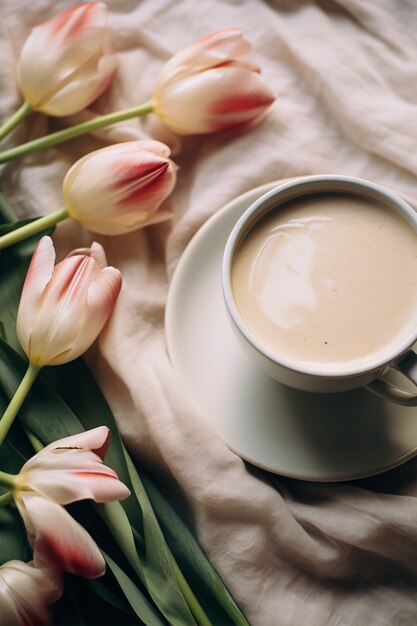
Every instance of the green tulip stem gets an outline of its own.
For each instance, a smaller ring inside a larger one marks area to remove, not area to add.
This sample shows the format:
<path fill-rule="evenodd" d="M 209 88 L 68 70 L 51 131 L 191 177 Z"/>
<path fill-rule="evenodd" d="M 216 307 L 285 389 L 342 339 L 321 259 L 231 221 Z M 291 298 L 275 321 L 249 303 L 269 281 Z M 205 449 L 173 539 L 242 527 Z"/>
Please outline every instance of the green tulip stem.
<path fill-rule="evenodd" d="M 0 496 L 0 508 L 8 505 L 13 502 L 13 493 L 12 491 L 8 491 L 1 495 Z"/>
<path fill-rule="evenodd" d="M 196 621 L 199 626 L 213 626 L 188 584 L 186 580 L 174 558 L 171 553 L 174 570 L 178 584 L 190 610 Z"/>
<path fill-rule="evenodd" d="M 16 477 L 15 475 L 0 471 L 0 484 L 12 489 L 15 487 Z"/>
<path fill-rule="evenodd" d="M 107 126 L 129 119 L 150 113 L 154 111 L 154 106 L 152 100 L 139 106 L 96 117 L 93 119 L 56 132 L 20 145 L 0 153 L 0 163 L 2 163 L 21 157 L 27 154 L 38 151 L 66 141 L 76 137 Z"/>
<path fill-rule="evenodd" d="M 0 484 L 10 488 L 13 489 L 15 485 L 16 481 L 16 476 L 13 474 L 6 474 L 6 472 L 0 472 Z"/>
<path fill-rule="evenodd" d="M 18 412 L 21 407 L 41 368 L 41 366 L 30 362 L 28 368 L 22 380 L 4 413 L 0 420 L 0 446 L 4 440 L 11 427 Z M 0 483 L 5 484 L 2 478 L 4 474 L 0 471 Z"/>
<path fill-rule="evenodd" d="M 6 137 L 14 128 L 18 126 L 20 122 L 24 120 L 33 110 L 31 106 L 26 100 L 19 108 L 11 117 L 11 118 L 0 127 L 0 141 Z"/>
<path fill-rule="evenodd" d="M 43 216 L 12 231 L 0 237 L 0 250 L 8 247 L 41 232 L 46 229 L 55 225 L 59 222 L 69 217 L 68 209 L 64 206 L 58 210 L 48 215 Z"/>

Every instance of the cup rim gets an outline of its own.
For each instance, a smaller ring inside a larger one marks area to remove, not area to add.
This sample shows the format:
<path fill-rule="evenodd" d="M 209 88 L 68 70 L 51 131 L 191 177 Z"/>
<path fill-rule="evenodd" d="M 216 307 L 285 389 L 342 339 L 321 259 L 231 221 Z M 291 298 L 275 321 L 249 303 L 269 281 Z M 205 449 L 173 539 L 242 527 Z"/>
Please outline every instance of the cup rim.
<path fill-rule="evenodd" d="M 221 279 L 224 301 L 234 324 L 244 339 L 259 353 L 271 361 L 293 372 L 319 378 L 344 379 L 368 374 L 383 369 L 398 360 L 417 340 L 417 318 L 415 330 L 407 335 L 396 349 L 386 353 L 384 357 L 362 366 L 348 367 L 337 371 L 298 364 L 277 355 L 258 339 L 244 320 L 234 300 L 231 277 L 232 264 L 235 252 L 242 239 L 252 227 L 271 210 L 292 199 L 304 196 L 310 193 L 335 192 L 351 193 L 378 201 L 393 210 L 408 223 L 417 237 L 417 212 L 403 199 L 395 193 L 378 184 L 358 177 L 332 174 L 333 175 L 322 175 L 304 176 L 278 185 L 253 202 L 242 214 L 235 224 L 228 237 L 223 255 Z"/>

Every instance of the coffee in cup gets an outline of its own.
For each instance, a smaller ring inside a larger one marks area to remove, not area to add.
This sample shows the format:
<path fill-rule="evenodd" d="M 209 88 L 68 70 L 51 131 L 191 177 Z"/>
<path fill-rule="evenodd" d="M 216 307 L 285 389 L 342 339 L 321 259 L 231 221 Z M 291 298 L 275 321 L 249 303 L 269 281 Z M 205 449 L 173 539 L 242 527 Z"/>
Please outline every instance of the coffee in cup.
<path fill-rule="evenodd" d="M 412 208 L 397 195 L 367 181 L 346 177 L 305 177 L 282 185 L 263 196 L 246 211 L 230 235 L 224 258 L 223 283 L 226 302 L 235 330 L 251 353 L 273 377 L 291 386 L 310 391 L 340 391 L 368 384 L 396 365 L 417 339 L 417 218 Z M 399 395 L 409 404 L 411 395 L 399 389 Z M 385 386 L 378 384 L 378 393 Z"/>

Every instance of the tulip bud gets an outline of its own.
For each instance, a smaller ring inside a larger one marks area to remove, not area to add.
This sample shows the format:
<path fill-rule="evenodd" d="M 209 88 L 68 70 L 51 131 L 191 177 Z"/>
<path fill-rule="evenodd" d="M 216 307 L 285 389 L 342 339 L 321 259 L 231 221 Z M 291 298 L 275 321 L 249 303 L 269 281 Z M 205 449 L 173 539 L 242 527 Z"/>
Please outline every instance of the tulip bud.
<path fill-rule="evenodd" d="M 58 599 L 62 592 L 62 584 L 61 575 L 56 571 L 50 568 L 39 569 L 33 566 L 33 562 L 27 563 L 16 560 L 6 562 L 0 566 L 0 618 L 1 624 L 9 626 L 27 626 L 33 624 L 43 626 L 50 623 L 50 616 L 48 605 Z"/>
<path fill-rule="evenodd" d="M 249 123 L 260 118 L 275 99 L 271 91 L 260 75 L 260 70 L 249 58 L 251 47 L 239 29 L 224 29 L 207 36 L 171 58 L 162 69 L 157 78 L 153 95 L 154 110 L 164 124 L 179 134 L 192 134 L 218 132 Z"/>
<path fill-rule="evenodd" d="M 47 22 L 36 27 L 32 30 L 22 49 L 18 66 L 18 80 L 22 94 L 32 108 L 52 116 L 63 116 L 73 114 L 85 108 L 99 96 L 111 82 L 116 68 L 116 57 L 113 53 L 107 21 L 107 9 L 105 4 L 99 1 L 80 5 L 59 14 Z"/>
<path fill-rule="evenodd" d="M 170 149 L 162 143 L 150 139 L 116 144 L 91 153 L 82 158 L 73 165 L 64 179 L 63 188 L 64 202 L 70 216 L 95 233 L 107 235 L 117 235 L 129 232 L 144 226 L 165 220 L 173 216 L 168 208 L 160 208 L 161 203 L 171 192 L 175 184 L 177 166 L 169 159 Z"/>
<path fill-rule="evenodd" d="M 22 293 L 17 316 L 17 334 L 23 349 L 31 362 L 39 366 L 63 364 L 76 358 L 87 350 L 101 331 L 112 311 L 119 293 L 122 281 L 120 271 L 108 266 L 103 248 L 98 243 L 93 243 L 90 249 L 76 250 L 54 267 L 55 253 L 52 241 L 49 237 L 43 237 L 36 248 L 29 267 Z"/>

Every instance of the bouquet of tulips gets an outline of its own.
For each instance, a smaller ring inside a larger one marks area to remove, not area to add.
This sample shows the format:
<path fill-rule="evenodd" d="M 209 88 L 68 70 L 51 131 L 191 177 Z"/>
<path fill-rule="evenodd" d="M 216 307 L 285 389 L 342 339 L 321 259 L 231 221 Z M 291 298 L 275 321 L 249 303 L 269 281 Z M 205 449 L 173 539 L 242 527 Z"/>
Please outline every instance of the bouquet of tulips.
<path fill-rule="evenodd" d="M 76 249 L 57 265 L 51 235 L 57 222 L 70 217 L 95 234 L 120 235 L 173 217 L 166 200 L 175 187 L 177 171 L 168 146 L 152 139 L 114 144 L 86 155 L 71 166 L 62 184 L 63 207 L 43 217 L 18 222 L 3 198 L 0 210 L 0 386 L 0 626 L 50 623 L 52 602 L 55 624 L 122 624 L 171 625 L 248 624 L 193 536 L 139 465 L 134 463 L 121 442 L 111 411 L 81 357 L 96 339 L 111 315 L 122 286 L 122 273 L 107 264 L 104 248 L 95 241 L 88 249 Z M 260 119 L 274 98 L 250 57 L 250 46 L 238 29 L 215 32 L 172 57 L 159 72 L 151 100 L 129 109 L 110 113 L 0 152 L 0 164 L 126 119 L 152 113 L 177 134 L 196 134 L 223 131 Z M 0 129 L 2 140 L 33 111 L 52 116 L 67 116 L 83 110 L 109 86 L 117 68 L 105 4 L 93 2 L 75 7 L 34 28 L 21 50 L 17 73 L 23 104 Z"/>

